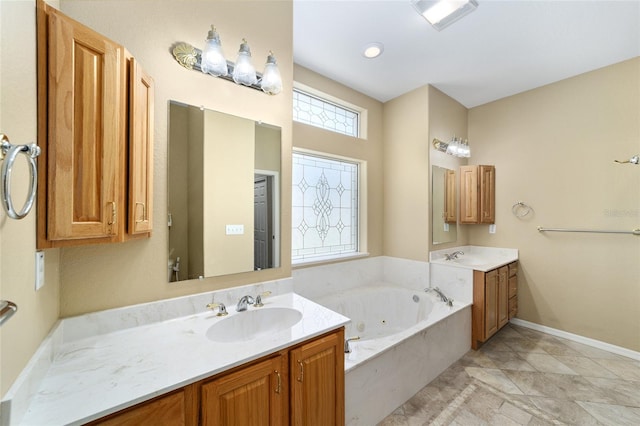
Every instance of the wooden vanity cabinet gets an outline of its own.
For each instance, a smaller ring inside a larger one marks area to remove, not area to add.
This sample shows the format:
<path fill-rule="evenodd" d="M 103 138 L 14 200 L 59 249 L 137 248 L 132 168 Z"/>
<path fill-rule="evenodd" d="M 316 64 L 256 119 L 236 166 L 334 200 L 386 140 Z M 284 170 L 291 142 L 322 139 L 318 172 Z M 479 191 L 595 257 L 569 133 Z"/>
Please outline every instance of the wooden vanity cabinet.
<path fill-rule="evenodd" d="M 155 426 L 159 425 L 252 426 L 344 426 L 344 327 L 277 352 L 129 408 L 90 423 L 90 425 L 118 425 Z"/>
<path fill-rule="evenodd" d="M 518 265 L 516 261 L 508 265 L 508 318 L 509 320 L 517 315 L 517 310 L 518 306 L 517 299 L 517 294 L 518 278 L 517 280 Z"/>
<path fill-rule="evenodd" d="M 88 426 L 191 426 L 196 426 L 198 423 L 198 418 L 194 415 L 193 404 L 196 400 L 193 387 L 186 387 L 161 396 L 89 423 Z"/>
<path fill-rule="evenodd" d="M 472 329 L 472 348 L 477 349 L 481 343 L 486 341 L 505 325 L 515 314 L 517 310 L 517 261 L 508 265 L 486 272 L 474 271 L 473 286 Z"/>
<path fill-rule="evenodd" d="M 460 167 L 460 223 L 465 224 L 491 224 L 495 223 L 495 167 L 491 165 L 470 165 Z"/>
<path fill-rule="evenodd" d="M 38 90 L 38 142 L 41 152 L 38 162 L 37 248 L 46 248 L 123 241 L 136 234 L 149 234 L 151 227 L 150 211 L 153 131 L 153 82 L 123 47 L 38 0 L 37 6 Z M 131 210 L 132 223 L 128 225 L 124 215 Z"/>

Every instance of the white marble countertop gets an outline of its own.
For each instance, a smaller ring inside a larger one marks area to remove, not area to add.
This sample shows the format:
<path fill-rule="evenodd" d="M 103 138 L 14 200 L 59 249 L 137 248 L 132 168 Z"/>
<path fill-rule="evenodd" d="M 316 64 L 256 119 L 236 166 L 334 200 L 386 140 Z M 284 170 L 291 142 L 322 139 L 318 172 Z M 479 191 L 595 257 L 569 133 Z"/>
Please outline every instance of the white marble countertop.
<path fill-rule="evenodd" d="M 430 252 L 430 263 L 480 271 L 487 272 L 518 260 L 518 249 L 474 246 L 461 246 L 448 249 L 435 251 Z M 445 254 L 450 254 L 459 251 L 465 253 L 456 258 L 458 259 L 446 260 Z"/>
<path fill-rule="evenodd" d="M 302 319 L 289 329 L 252 340 L 229 343 L 213 342 L 206 337 L 207 329 L 222 318 L 245 314 L 235 312 L 235 306 L 228 306 L 229 316 L 220 318 L 210 311 L 65 342 L 60 346 L 20 424 L 25 425 L 56 425 L 81 424 L 120 410 L 258 358 L 340 327 L 349 322 L 348 318 L 327 309 L 294 293 L 264 298 L 265 307 L 257 308 L 250 306 L 249 310 L 276 307 L 290 307 L 302 312 Z"/>

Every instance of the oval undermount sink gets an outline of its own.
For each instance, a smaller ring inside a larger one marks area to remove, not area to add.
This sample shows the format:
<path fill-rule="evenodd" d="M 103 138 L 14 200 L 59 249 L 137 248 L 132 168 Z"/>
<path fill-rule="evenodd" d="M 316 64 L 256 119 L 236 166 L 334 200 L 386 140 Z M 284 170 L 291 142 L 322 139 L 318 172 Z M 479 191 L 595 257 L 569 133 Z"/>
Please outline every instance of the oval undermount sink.
<path fill-rule="evenodd" d="M 251 340 L 282 331 L 291 328 L 302 319 L 302 313 L 296 309 L 283 307 L 275 307 L 271 308 L 261 308 L 238 313 L 228 317 L 220 319 L 214 324 L 210 326 L 206 333 L 207 338 L 216 342 L 235 342 Z"/>

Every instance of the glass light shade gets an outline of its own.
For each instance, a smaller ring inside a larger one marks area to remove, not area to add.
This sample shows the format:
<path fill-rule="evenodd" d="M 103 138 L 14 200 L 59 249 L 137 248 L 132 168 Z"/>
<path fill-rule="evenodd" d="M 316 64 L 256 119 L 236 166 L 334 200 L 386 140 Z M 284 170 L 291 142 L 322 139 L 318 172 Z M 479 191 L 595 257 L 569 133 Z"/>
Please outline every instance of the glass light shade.
<path fill-rule="evenodd" d="M 228 71 L 226 59 L 224 58 L 218 33 L 216 31 L 213 25 L 210 30 L 202 52 L 201 65 L 201 69 L 203 73 L 207 73 L 216 76 L 224 76 L 228 75 Z"/>
<path fill-rule="evenodd" d="M 460 146 L 457 139 L 454 137 L 449 143 L 447 148 L 446 153 L 455 156 L 459 156 Z"/>
<path fill-rule="evenodd" d="M 243 39 L 234 68 L 232 76 L 235 83 L 250 86 L 257 83 L 257 79 L 255 67 L 251 64 L 251 55 L 249 47 L 245 39 Z"/>
<path fill-rule="evenodd" d="M 274 56 L 272 52 L 270 52 L 267 59 L 260 85 L 262 90 L 266 93 L 270 95 L 275 95 L 281 92 L 282 88 L 282 81 L 280 73 Z"/>

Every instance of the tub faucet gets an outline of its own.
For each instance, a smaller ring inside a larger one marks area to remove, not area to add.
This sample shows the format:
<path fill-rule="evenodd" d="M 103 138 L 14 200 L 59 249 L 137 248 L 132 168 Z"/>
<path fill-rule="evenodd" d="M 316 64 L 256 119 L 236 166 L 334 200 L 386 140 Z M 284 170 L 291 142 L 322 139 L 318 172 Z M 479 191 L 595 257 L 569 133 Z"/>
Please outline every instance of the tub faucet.
<path fill-rule="evenodd" d="M 460 251 L 455 251 L 455 252 L 448 254 L 446 254 L 444 255 L 446 260 L 448 261 L 452 260 L 457 259 L 459 255 L 464 255 L 464 252 Z"/>
<path fill-rule="evenodd" d="M 236 309 L 237 313 L 238 312 L 246 311 L 249 304 L 253 304 L 254 300 L 252 296 L 246 295 L 242 297 L 241 297 L 237 304 Z"/>
<path fill-rule="evenodd" d="M 451 307 L 453 304 L 453 299 L 446 297 L 442 291 L 437 287 L 427 287 L 429 288 L 425 288 L 425 292 L 427 292 L 431 291 L 436 293 L 441 300 Z"/>
<path fill-rule="evenodd" d="M 351 349 L 349 343 L 351 341 L 359 340 L 361 338 L 358 336 L 350 338 L 349 338 L 345 340 L 344 348 L 344 352 L 347 353 L 351 353 Z"/>

